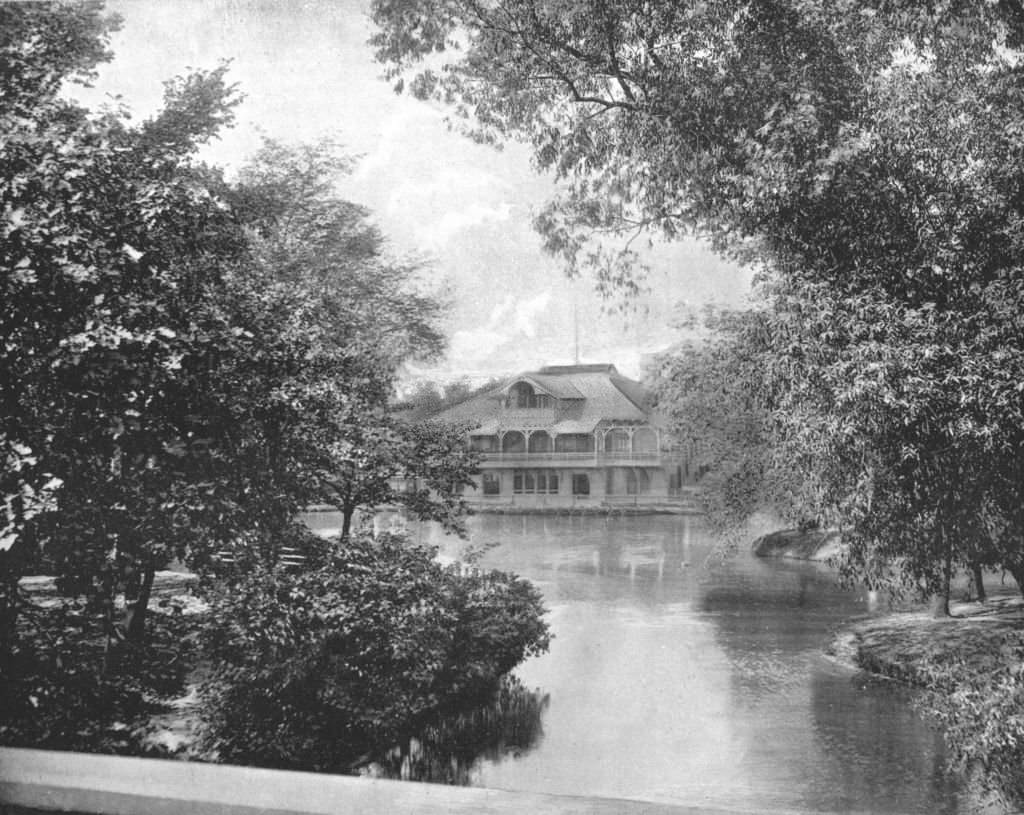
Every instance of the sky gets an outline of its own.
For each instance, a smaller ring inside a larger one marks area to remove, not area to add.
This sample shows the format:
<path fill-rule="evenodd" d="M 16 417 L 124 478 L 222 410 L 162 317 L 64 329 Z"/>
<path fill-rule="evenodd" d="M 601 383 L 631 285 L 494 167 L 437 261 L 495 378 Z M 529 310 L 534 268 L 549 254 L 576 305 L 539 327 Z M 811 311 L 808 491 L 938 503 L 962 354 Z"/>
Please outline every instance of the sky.
<path fill-rule="evenodd" d="M 746 298 L 751 274 L 718 258 L 696 240 L 655 247 L 647 292 L 625 311 L 601 299 L 588 279 L 569 281 L 556 260 L 544 254 L 530 221 L 553 191 L 553 181 L 532 172 L 527 149 L 514 144 L 498 152 L 448 130 L 443 110 L 392 91 L 366 42 L 373 30 L 365 0 L 108 0 L 107 8 L 123 16 L 123 27 L 113 38 L 114 61 L 102 67 L 94 89 L 76 94 L 93 106 L 117 95 L 141 119 L 159 109 L 165 80 L 194 68 L 212 69 L 223 59 L 231 60 L 229 78 L 245 94 L 233 127 L 205 149 L 203 157 L 230 170 L 241 166 L 266 137 L 292 143 L 332 137 L 360 159 L 351 175 L 339 184 L 342 196 L 369 207 L 395 255 L 422 257 L 432 284 L 446 292 L 452 306 L 445 326 L 450 346 L 444 360 L 411 368 L 408 377 L 446 382 L 465 377 L 476 383 L 549 364 L 571 364 L 577 356 L 581 362 L 611 362 L 625 375 L 641 377 L 645 359 L 673 343 L 675 317 L 683 310 L 711 303 L 734 305 Z"/>

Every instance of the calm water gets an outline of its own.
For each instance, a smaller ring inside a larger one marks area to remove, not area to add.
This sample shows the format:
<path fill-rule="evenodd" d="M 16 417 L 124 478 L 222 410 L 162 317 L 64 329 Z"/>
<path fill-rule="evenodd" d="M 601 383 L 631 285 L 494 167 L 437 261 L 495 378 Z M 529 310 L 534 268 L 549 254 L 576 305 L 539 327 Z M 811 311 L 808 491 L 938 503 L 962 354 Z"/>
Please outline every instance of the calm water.
<path fill-rule="evenodd" d="M 725 561 L 713 556 L 713 543 L 694 517 L 656 516 L 611 519 L 487 515 L 471 519 L 472 543 L 498 542 L 483 562 L 529 577 L 543 592 L 554 637 L 550 652 L 523 665 L 516 672 L 524 684 L 550 695 L 541 720 L 542 734 L 529 749 L 474 763 L 469 783 L 493 788 L 628 798 L 756 811 L 807 811 L 899 813 L 957 813 L 974 811 L 967 795 L 942 776 L 942 741 L 911 709 L 907 691 L 891 683 L 873 681 L 825 657 L 822 652 L 836 626 L 867 609 L 862 596 L 837 589 L 829 572 L 813 564 L 759 559 L 744 554 Z M 416 531 L 418 539 L 439 545 L 445 554 L 456 556 L 464 545 L 428 528 Z M 329 514 L 310 518 L 320 528 L 336 525 Z"/>

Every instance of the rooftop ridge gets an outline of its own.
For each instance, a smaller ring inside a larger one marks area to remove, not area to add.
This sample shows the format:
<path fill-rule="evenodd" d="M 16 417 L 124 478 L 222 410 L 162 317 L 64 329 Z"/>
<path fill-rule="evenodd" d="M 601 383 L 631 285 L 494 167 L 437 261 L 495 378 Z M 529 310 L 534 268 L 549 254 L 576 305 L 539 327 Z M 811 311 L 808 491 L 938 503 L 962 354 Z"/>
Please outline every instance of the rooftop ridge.
<path fill-rule="evenodd" d="M 544 366 L 534 373 L 544 375 L 563 375 L 583 373 L 596 373 L 619 374 L 613 363 L 599 363 L 597 364 L 563 365 L 558 365 Z"/>

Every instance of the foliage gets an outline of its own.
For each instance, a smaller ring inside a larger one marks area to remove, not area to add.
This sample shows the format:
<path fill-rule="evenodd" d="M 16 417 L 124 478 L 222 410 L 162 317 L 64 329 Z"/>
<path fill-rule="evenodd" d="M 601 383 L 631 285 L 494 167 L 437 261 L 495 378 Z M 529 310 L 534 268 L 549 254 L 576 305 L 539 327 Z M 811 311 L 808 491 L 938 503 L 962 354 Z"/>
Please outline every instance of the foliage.
<path fill-rule="evenodd" d="M 264 765 L 341 772 L 366 753 L 381 752 L 446 713 L 490 693 L 498 680 L 524 658 L 547 649 L 548 634 L 538 593 L 525 581 L 504 573 L 438 564 L 434 551 L 387 534 L 375 540 L 356 535 L 341 543 L 323 568 L 295 573 L 258 568 L 217 600 L 205 640 L 213 671 L 203 688 L 204 748 L 224 759 Z"/>
<path fill-rule="evenodd" d="M 217 278 L 210 258 L 238 253 L 240 236 L 209 189 L 212 174 L 192 163 L 194 150 L 230 121 L 238 97 L 225 80 L 225 66 L 166 82 L 164 108 L 151 119 L 132 127 L 121 110 L 91 113 L 59 95 L 63 82 L 89 78 L 97 60 L 109 58 L 105 42 L 116 21 L 102 17 L 98 3 L 6 5 L 3 9 L 3 88 L 0 205 L 4 214 L 1 259 L 4 286 L 0 316 L 4 414 L 0 440 L 3 445 L 5 514 L 0 568 L 3 572 L 3 644 L 12 638 L 19 609 L 16 585 L 22 569 L 38 565 L 41 554 L 60 572 L 70 593 L 88 591 L 106 599 L 109 636 L 140 633 L 142 616 L 116 623 L 112 599 L 120 589 L 144 598 L 153 569 L 194 542 L 194 514 L 214 508 L 174 501 L 184 491 L 197 498 L 195 464 L 173 453 L 190 441 L 181 425 L 206 350 L 221 340 L 202 331 L 195 318 Z"/>
<path fill-rule="evenodd" d="M 421 381 L 407 394 L 393 405 L 393 409 L 405 419 L 411 421 L 422 421 L 430 418 L 448 408 L 462 403 L 469 399 L 497 388 L 501 383 L 500 378 L 492 378 L 482 385 L 474 387 L 464 378 L 442 386 L 435 382 Z"/>
<path fill-rule="evenodd" d="M 105 649 L 104 619 L 85 603 L 66 600 L 58 604 L 31 604 L 21 617 L 21 632 L 0 669 L 0 743 L 5 745 L 137 755 L 151 750 L 146 740 L 151 716 L 163 710 L 158 700 L 182 694 L 188 672 L 194 665 L 194 623 L 175 613 L 173 607 L 155 615 L 147 648 L 135 645 L 122 650 L 113 666 Z"/>
<path fill-rule="evenodd" d="M 922 668 L 929 689 L 919 704 L 942 728 L 950 753 L 950 764 L 957 770 L 976 777 L 987 791 L 1001 797 L 1011 806 L 1019 807 L 1024 800 L 1024 664 L 1024 649 L 1019 636 L 1007 636 L 997 646 L 998 658 L 994 669 L 979 671 L 976 665 L 960 657 L 944 660 L 934 660 Z"/>
<path fill-rule="evenodd" d="M 764 328 L 765 314 L 754 311 L 718 311 L 708 309 L 704 319 L 710 335 L 684 340 L 657 358 L 649 375 L 653 381 L 654 407 L 667 418 L 671 439 L 696 453 L 695 467 L 705 473 L 700 482 L 702 500 L 711 524 L 720 536 L 729 540 L 741 535 L 751 514 L 769 505 L 786 517 L 803 508 L 795 493 L 806 485 L 794 466 L 779 457 L 779 447 L 772 443 L 770 406 L 765 395 L 765 345 L 755 339 Z"/>
<path fill-rule="evenodd" d="M 470 2 L 375 4 L 378 55 L 398 75 L 423 59 L 428 66 L 409 85 L 414 93 L 450 103 L 484 141 L 516 137 L 532 144 L 537 165 L 559 177 L 562 191 L 536 220 L 549 250 L 563 258 L 570 274 L 590 266 L 604 286 L 632 286 L 636 255 L 628 248 L 610 253 L 606 236 L 650 230 L 668 238 L 696 231 L 736 258 L 757 262 L 762 270 L 763 332 L 748 336 L 764 363 L 762 402 L 771 421 L 767 437 L 809 482 L 807 514 L 840 522 L 850 544 L 849 572 L 879 582 L 895 575 L 901 582 L 943 592 L 956 565 L 978 560 L 1019 570 L 1024 532 L 1010 508 L 1020 496 L 1014 480 L 1023 447 L 1020 384 L 1024 380 L 1023 301 L 1019 260 L 1024 242 L 1019 134 L 1024 126 L 1019 93 L 1024 12 L 1017 3 L 719 2 L 669 5 L 508 0 L 486 5 Z M 464 54 L 436 74 L 428 54 L 458 41 Z"/>
<path fill-rule="evenodd" d="M 446 341 L 438 326 L 444 310 L 443 293 L 432 290 L 425 262 L 416 258 L 397 258 L 389 251 L 384 236 L 371 220 L 368 209 L 339 197 L 336 187 L 355 162 L 330 140 L 291 146 L 269 139 L 242 169 L 231 195 L 236 210 L 252 232 L 255 274 L 273 285 L 290 286 L 313 295 L 315 311 L 305 315 L 325 332 L 324 339 L 339 347 L 354 346 L 360 355 L 371 355 L 386 380 L 403 361 L 432 359 L 442 351 Z"/>
<path fill-rule="evenodd" d="M 132 730 L 152 698 L 146 660 L 159 658 L 160 641 L 146 642 L 146 621 L 156 568 L 177 557 L 200 571 L 217 572 L 226 548 L 238 564 L 272 569 L 285 545 L 298 545 L 312 569 L 323 566 L 324 549 L 292 524 L 298 508 L 335 497 L 343 485 L 353 485 L 351 500 L 370 506 L 397 494 L 387 479 L 408 474 L 423 480 L 406 498 L 413 510 L 456 527 L 464 506 L 454 491 L 473 464 L 459 437 L 400 426 L 386 414 L 393 376 L 404 358 L 429 356 L 440 349 L 440 302 L 417 284 L 415 264 L 390 260 L 365 211 L 335 197 L 331 172 L 346 165 L 319 146 L 291 150 L 270 143 L 234 186 L 194 159 L 195 149 L 229 122 L 239 97 L 226 80 L 226 65 L 166 82 L 164 107 L 151 119 L 132 126 L 124 110 L 91 112 L 59 96 L 63 81 L 89 77 L 114 25 L 95 3 L 3 6 L 0 63 L 4 68 L 0 197 L 4 238 L 0 251 L 4 423 L 0 435 L 5 466 L 0 660 L 12 724 L 4 739 L 39 744 L 106 744 L 115 719 Z M 80 626 L 45 614 L 30 631 L 22 617 L 36 618 L 18 583 L 24 574 L 47 569 L 57 574 L 60 594 L 84 604 Z M 89 733 L 74 741 L 75 721 Z M 135 743 L 130 731 L 117 750 Z"/>
<path fill-rule="evenodd" d="M 421 518 L 439 521 L 458 531 L 465 508 L 458 491 L 469 482 L 476 463 L 457 431 L 396 421 L 388 407 L 396 373 L 404 361 L 434 357 L 444 345 L 438 325 L 444 303 L 424 287 L 422 263 L 391 258 L 380 231 L 369 221 L 367 210 L 337 197 L 336 184 L 352 163 L 330 142 L 295 147 L 269 141 L 244 169 L 230 196 L 249 233 L 253 252 L 248 263 L 233 274 L 229 301 L 222 306 L 228 323 L 244 326 L 238 350 L 210 384 L 214 392 L 238 388 L 245 394 L 242 399 L 228 392 L 219 401 L 230 413 L 219 420 L 230 431 L 234 448 L 232 468 L 241 483 L 233 489 L 252 517 L 262 517 L 260 533 L 275 536 L 300 507 L 314 503 L 336 504 L 345 516 L 343 535 L 348 533 L 355 510 L 402 503 Z M 239 457 L 251 464 L 238 468 Z"/>

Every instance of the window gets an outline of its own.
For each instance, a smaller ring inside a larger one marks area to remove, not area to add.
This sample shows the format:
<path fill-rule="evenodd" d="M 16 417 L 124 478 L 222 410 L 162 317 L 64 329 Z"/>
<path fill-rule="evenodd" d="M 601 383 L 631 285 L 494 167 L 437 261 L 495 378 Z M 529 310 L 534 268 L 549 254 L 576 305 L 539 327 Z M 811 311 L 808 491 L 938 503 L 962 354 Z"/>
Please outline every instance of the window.
<path fill-rule="evenodd" d="M 500 495 L 500 481 L 499 476 L 495 473 L 484 473 L 482 478 L 483 494 L 486 495 Z"/>
<path fill-rule="evenodd" d="M 554 407 L 554 400 L 549 394 L 537 393 L 527 382 L 520 382 L 512 387 L 507 404 L 522 409 L 549 408 Z"/>
<path fill-rule="evenodd" d="M 513 492 L 517 494 L 558 494 L 559 480 L 557 473 L 544 470 L 533 471 L 523 470 L 515 470 L 513 474 Z"/>
<path fill-rule="evenodd" d="M 629 452 L 630 448 L 630 437 L 628 431 L 618 428 L 607 431 L 605 438 L 605 451 L 618 453 Z"/>
<path fill-rule="evenodd" d="M 589 434 L 561 434 L 555 438 L 555 448 L 557 452 L 577 453 L 594 452 L 594 437 Z"/>
<path fill-rule="evenodd" d="M 529 439 L 528 447 L 530 453 L 548 453 L 552 451 L 553 444 L 551 436 L 545 431 L 540 430 L 532 433 Z"/>
<path fill-rule="evenodd" d="M 572 477 L 572 492 L 574 496 L 586 496 L 590 494 L 590 484 L 588 474 L 576 473 Z"/>
<path fill-rule="evenodd" d="M 524 434 L 518 431 L 509 431 L 503 436 L 502 443 L 502 453 L 526 453 L 526 440 Z"/>

